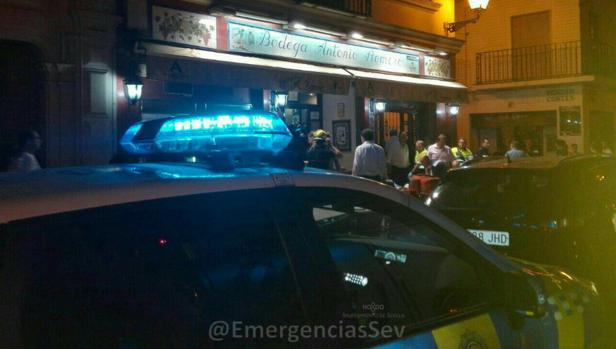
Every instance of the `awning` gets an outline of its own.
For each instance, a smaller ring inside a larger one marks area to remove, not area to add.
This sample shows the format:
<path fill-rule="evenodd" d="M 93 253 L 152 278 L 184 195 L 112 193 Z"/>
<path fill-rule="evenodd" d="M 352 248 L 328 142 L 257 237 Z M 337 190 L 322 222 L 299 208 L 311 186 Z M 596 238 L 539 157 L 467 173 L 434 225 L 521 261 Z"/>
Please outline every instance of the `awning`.
<path fill-rule="evenodd" d="M 145 46 L 147 54 L 148 78 L 163 80 L 186 82 L 197 84 L 253 88 L 265 88 L 274 90 L 291 91 L 295 90 L 308 92 L 347 95 L 352 75 L 343 69 L 293 62 L 232 54 L 158 44 L 146 43 Z M 205 60 L 216 64 L 203 64 Z"/>
<path fill-rule="evenodd" d="M 456 82 L 371 72 L 353 69 L 329 67 L 303 63 L 188 48 L 152 43 L 143 43 L 147 53 L 148 78 L 161 80 L 189 82 L 196 84 L 228 86 L 238 86 L 257 89 L 262 88 L 287 91 L 292 90 L 307 92 L 347 95 L 351 81 L 355 83 L 357 95 L 367 97 L 403 101 L 440 102 L 467 102 L 467 90 L 465 86 Z M 202 64 L 204 60 L 214 64 Z"/>
<path fill-rule="evenodd" d="M 416 101 L 437 103 L 442 102 L 446 103 L 453 102 L 466 102 L 468 99 L 466 86 L 456 82 L 412 77 L 399 75 L 394 75 L 347 69 L 355 78 L 356 91 L 358 95 L 390 100 L 405 101 Z"/>

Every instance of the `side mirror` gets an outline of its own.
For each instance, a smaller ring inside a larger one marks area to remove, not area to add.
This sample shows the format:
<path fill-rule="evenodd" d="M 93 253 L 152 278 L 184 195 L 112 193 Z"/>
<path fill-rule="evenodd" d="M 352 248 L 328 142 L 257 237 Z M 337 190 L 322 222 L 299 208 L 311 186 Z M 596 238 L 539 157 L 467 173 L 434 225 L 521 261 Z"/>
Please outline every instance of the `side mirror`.
<path fill-rule="evenodd" d="M 541 286 L 539 281 L 530 276 L 517 273 L 515 274 L 508 274 L 505 279 L 504 286 L 504 305 L 510 316 L 513 325 L 519 324 L 521 326 L 525 318 L 539 318 L 544 316 L 546 312 L 545 303 L 546 305 L 546 297 Z"/>

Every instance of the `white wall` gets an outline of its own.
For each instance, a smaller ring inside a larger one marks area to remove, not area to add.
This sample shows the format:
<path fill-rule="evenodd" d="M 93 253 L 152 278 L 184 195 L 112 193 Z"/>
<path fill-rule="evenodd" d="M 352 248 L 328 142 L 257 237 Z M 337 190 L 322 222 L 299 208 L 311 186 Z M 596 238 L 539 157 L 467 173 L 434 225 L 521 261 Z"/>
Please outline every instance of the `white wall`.
<path fill-rule="evenodd" d="M 341 162 L 341 166 L 348 170 L 351 170 L 353 161 L 353 151 L 357 145 L 355 141 L 357 130 L 356 132 L 355 107 L 355 92 L 352 86 L 349 91 L 348 95 L 331 95 L 327 94 L 323 95 L 323 128 L 331 134 L 332 132 L 332 121 L 339 120 L 351 120 L 351 139 L 352 151 L 348 152 L 344 152 L 343 158 Z M 340 103 L 344 103 L 344 116 L 340 117 L 337 115 L 338 105 Z"/>

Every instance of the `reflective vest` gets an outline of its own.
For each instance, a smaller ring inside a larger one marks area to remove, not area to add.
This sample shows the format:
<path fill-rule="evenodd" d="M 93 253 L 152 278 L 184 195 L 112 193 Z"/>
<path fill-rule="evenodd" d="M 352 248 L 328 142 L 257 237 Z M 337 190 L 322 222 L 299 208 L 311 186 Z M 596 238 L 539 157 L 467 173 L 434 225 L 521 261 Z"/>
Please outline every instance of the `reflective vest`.
<path fill-rule="evenodd" d="M 457 147 L 453 147 L 451 151 L 452 151 L 452 155 L 457 159 L 464 161 L 470 160 L 473 158 L 473 154 L 471 150 L 467 148 L 468 149 L 461 149 Z"/>

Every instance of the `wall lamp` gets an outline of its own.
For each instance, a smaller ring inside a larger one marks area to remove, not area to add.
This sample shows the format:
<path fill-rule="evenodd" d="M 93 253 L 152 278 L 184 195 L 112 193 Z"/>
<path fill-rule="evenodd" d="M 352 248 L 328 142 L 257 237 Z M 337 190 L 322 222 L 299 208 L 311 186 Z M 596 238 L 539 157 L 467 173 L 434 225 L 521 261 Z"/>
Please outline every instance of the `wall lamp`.
<path fill-rule="evenodd" d="M 490 0 L 468 0 L 469 6 L 471 10 L 475 13 L 475 17 L 465 20 L 449 23 L 444 23 L 445 32 L 453 33 L 470 23 L 476 23 L 482 13 L 487 9 Z"/>
<path fill-rule="evenodd" d="M 127 77 L 124 81 L 124 92 L 125 96 L 131 105 L 135 105 L 141 100 L 143 83 L 139 78 L 135 76 L 130 76 L 132 77 Z"/>

